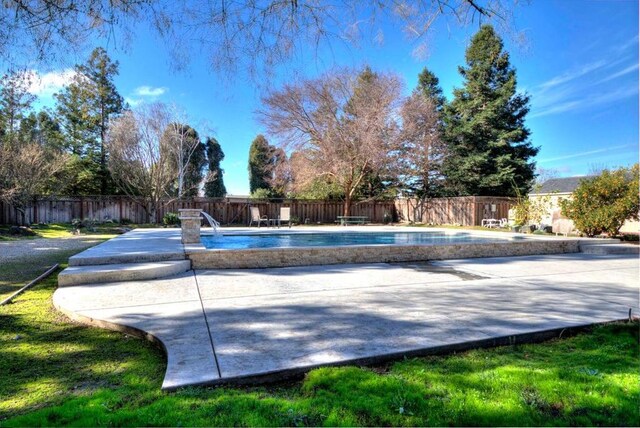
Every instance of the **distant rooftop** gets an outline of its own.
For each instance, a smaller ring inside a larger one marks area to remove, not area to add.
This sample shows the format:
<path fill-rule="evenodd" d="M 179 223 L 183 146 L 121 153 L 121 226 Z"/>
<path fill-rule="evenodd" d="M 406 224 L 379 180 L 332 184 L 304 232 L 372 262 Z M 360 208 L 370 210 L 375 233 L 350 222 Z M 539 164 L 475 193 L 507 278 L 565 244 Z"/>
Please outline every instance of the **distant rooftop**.
<path fill-rule="evenodd" d="M 576 176 L 574 177 L 556 178 L 550 179 L 544 182 L 539 189 L 534 189 L 532 194 L 559 193 L 572 193 L 578 186 L 581 180 L 594 177 L 595 176 Z"/>

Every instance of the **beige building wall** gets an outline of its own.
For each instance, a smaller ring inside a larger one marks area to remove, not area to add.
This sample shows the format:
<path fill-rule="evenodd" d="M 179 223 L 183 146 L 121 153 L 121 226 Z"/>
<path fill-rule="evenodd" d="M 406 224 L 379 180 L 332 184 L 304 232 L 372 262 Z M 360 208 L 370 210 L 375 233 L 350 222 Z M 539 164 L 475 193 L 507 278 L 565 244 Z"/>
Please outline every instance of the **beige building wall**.
<path fill-rule="evenodd" d="M 543 217 L 541 223 L 554 226 L 554 218 L 566 219 L 566 218 L 561 215 L 560 206 L 560 200 L 565 199 L 571 199 L 572 193 L 556 193 L 552 194 L 530 194 L 529 199 L 538 201 L 544 198 L 549 198 L 549 208 L 547 212 Z M 640 233 L 640 222 L 627 220 L 620 230 L 621 233 L 638 234 Z M 567 219 L 567 220 L 562 221 L 574 223 L 572 221 Z"/>

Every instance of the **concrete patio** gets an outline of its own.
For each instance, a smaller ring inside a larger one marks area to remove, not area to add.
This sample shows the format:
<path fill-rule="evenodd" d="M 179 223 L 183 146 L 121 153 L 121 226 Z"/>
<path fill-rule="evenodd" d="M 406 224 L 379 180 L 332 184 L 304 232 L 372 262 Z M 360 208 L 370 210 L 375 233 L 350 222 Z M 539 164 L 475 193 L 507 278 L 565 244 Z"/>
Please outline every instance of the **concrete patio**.
<path fill-rule="evenodd" d="M 167 278 L 62 287 L 54 295 L 54 305 L 74 319 L 86 323 L 142 335 L 161 342 L 167 353 L 168 365 L 162 388 L 171 389 L 189 385 L 268 380 L 289 376 L 323 364 L 344 364 L 350 362 L 374 362 L 403 355 L 418 355 L 448 349 L 459 349 L 500 339 L 519 340 L 518 335 L 628 318 L 630 309 L 637 315 L 639 307 L 639 272 L 637 255 L 602 255 L 575 253 L 559 255 L 492 258 L 411 263 L 319 266 L 263 269 L 186 271 Z M 176 246 L 166 249 L 172 258 L 177 253 Z"/>

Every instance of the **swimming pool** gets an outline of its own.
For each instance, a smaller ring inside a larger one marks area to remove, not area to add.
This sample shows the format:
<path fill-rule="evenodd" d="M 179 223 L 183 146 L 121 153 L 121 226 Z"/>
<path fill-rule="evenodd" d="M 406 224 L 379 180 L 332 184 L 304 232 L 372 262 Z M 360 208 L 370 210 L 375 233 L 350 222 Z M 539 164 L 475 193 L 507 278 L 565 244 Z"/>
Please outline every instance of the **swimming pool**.
<path fill-rule="evenodd" d="M 462 243 L 479 243 L 504 242 L 513 238 L 503 238 L 473 235 L 465 232 L 449 233 L 438 231 L 430 231 L 428 232 L 368 232 L 296 233 L 243 234 L 223 235 L 204 235 L 201 240 L 205 248 L 212 249 L 227 249 L 231 250 L 250 249 L 323 247 L 339 246 L 374 245 L 438 245 Z"/>
<path fill-rule="evenodd" d="M 348 229 L 337 227 L 298 227 L 293 230 L 231 228 L 223 230 L 221 235 L 202 235 L 202 243 L 185 246 L 186 255 L 191 260 L 193 269 L 229 269 L 365 263 L 391 263 L 479 257 L 494 257 L 579 252 L 578 240 L 528 236 L 517 234 L 477 231 L 454 231 L 446 229 L 426 230 L 422 228 L 394 228 L 374 226 Z"/>

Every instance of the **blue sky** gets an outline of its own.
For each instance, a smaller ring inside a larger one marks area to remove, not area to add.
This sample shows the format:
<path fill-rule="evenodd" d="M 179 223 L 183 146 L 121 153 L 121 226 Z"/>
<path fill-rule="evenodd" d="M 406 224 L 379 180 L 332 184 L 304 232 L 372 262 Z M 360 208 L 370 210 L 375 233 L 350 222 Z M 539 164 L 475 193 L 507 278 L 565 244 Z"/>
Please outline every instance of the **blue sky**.
<path fill-rule="evenodd" d="M 535 0 L 518 8 L 515 13 L 515 27 L 527 36 L 524 46 L 505 36 L 505 46 L 517 71 L 519 90 L 531 94 L 531 110 L 526 122 L 532 132 L 531 141 L 542 148 L 536 159 L 540 167 L 557 170 L 561 176 L 584 175 L 594 168 L 629 165 L 638 161 L 638 1 L 613 1 Z M 185 110 L 194 126 L 203 135 L 214 135 L 219 141 L 226 156 L 223 162 L 225 183 L 230 194 L 248 194 L 247 160 L 249 145 L 255 136 L 264 131 L 253 114 L 260 106 L 260 86 L 241 74 L 232 80 L 216 75 L 194 47 L 188 69 L 182 72 L 174 72 L 164 45 L 142 29 L 128 51 L 109 49 L 110 56 L 120 62 L 120 74 L 116 81 L 119 90 L 132 104 L 155 100 L 177 104 Z M 400 31 L 383 22 L 384 42 L 380 44 L 363 40 L 360 48 L 347 48 L 339 44 L 322 51 L 319 58 L 300 62 L 302 73 L 308 77 L 315 77 L 331 66 L 362 66 L 368 63 L 373 69 L 398 73 L 404 79 L 406 95 L 415 87 L 418 74 L 425 65 L 440 78 L 441 86 L 450 100 L 453 89 L 463 84 L 456 67 L 464 64 L 464 50 L 477 27 L 448 27 L 442 22 L 429 33 L 428 56 L 419 60 L 412 53 L 416 45 L 405 39 Z M 51 95 L 69 78 L 64 69 L 42 71 L 42 83 L 33 91 L 40 93 L 40 104 L 51 105 Z M 294 76 L 283 68 L 270 84 L 276 87 Z"/>

